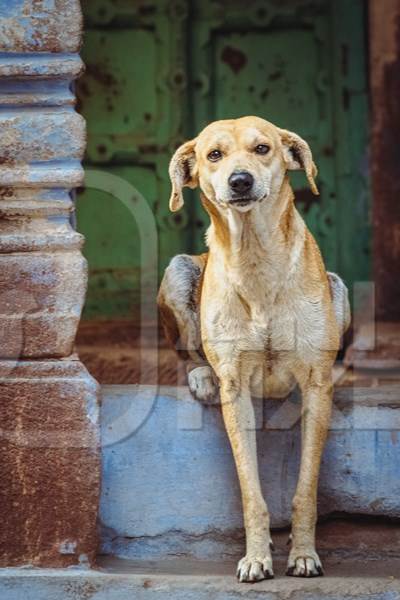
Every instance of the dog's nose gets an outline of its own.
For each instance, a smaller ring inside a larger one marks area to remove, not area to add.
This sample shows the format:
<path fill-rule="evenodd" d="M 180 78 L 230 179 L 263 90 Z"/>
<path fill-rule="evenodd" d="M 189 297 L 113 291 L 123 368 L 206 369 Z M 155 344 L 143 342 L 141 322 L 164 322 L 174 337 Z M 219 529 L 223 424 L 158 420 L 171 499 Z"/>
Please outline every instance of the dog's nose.
<path fill-rule="evenodd" d="M 236 172 L 232 173 L 228 180 L 229 185 L 234 192 L 238 194 L 249 192 L 252 187 L 254 182 L 254 178 L 249 172 L 245 171 Z"/>

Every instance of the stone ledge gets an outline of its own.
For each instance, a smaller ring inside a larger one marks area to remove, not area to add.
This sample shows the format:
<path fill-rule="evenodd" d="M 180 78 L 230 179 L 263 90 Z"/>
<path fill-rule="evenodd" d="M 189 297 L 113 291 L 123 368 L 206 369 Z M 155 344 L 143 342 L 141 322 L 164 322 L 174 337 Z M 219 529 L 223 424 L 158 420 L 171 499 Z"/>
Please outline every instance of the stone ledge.
<path fill-rule="evenodd" d="M 123 386 L 103 386 L 102 426 L 103 430 L 103 482 L 100 514 L 103 527 L 103 551 L 129 558 L 160 558 L 181 554 L 198 558 L 235 556 L 242 544 L 243 521 L 238 484 L 231 453 L 218 407 L 204 408 L 192 399 L 187 388 Z M 398 457 L 400 418 L 400 388 L 395 385 L 384 388 L 346 388 L 336 392 L 334 416 L 322 466 L 319 493 L 319 515 L 328 515 L 336 512 L 400 518 L 400 468 Z M 297 479 L 300 440 L 298 419 L 300 408 L 299 399 L 294 396 L 285 401 L 255 402 L 258 426 L 258 451 L 263 490 L 267 499 L 274 527 L 288 526 L 290 522 L 291 502 Z"/>
<path fill-rule="evenodd" d="M 0 596 L 9 600 L 75 600 L 94 597 L 98 600 L 152 600 L 236 600 L 244 597 L 253 600 L 315 600 L 339 600 L 351 598 L 355 600 L 396 600 L 400 593 L 400 582 L 395 577 L 399 570 L 399 561 L 355 563 L 351 561 L 343 564 L 332 563 L 328 566 L 329 574 L 323 578 L 308 580 L 278 576 L 274 579 L 251 585 L 239 584 L 233 576 L 235 565 L 231 563 L 222 563 L 180 560 L 154 563 L 123 561 L 106 561 L 101 564 L 101 570 L 95 571 L 46 569 L 38 570 L 0 569 Z M 277 571 L 282 572 L 285 564 L 276 564 Z"/>

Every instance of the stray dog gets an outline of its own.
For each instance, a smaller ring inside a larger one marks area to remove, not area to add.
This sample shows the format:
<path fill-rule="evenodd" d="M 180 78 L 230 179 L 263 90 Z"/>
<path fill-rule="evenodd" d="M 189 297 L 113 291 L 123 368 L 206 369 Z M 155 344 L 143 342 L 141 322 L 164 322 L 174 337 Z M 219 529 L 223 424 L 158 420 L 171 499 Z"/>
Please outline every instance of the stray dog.
<path fill-rule="evenodd" d="M 170 209 L 177 212 L 183 205 L 182 187 L 201 188 L 202 204 L 212 220 L 206 236 L 209 252 L 199 256 L 180 255 L 173 258 L 165 273 L 159 292 L 158 302 L 167 338 L 187 360 L 188 380 L 191 393 L 201 401 L 210 402 L 219 389 L 223 417 L 235 460 L 241 489 L 246 535 L 246 555 L 238 564 L 237 576 L 241 582 L 251 582 L 273 577 L 268 509 L 261 492 L 256 453 L 255 421 L 251 395 L 285 398 L 297 383 L 302 393 L 302 452 L 298 484 L 293 501 L 291 547 L 286 574 L 303 577 L 322 575 L 322 565 L 315 548 L 315 529 L 317 517 L 317 488 L 321 457 L 329 425 L 332 400 L 332 369 L 342 335 L 349 325 L 350 313 L 347 288 L 337 275 L 326 272 L 318 246 L 294 205 L 294 197 L 287 171 L 304 169 L 312 193 L 318 194 L 315 179 L 317 172 L 309 146 L 301 137 L 257 117 L 212 122 L 197 137 L 178 148 L 171 161 L 169 170 L 172 186 Z"/>

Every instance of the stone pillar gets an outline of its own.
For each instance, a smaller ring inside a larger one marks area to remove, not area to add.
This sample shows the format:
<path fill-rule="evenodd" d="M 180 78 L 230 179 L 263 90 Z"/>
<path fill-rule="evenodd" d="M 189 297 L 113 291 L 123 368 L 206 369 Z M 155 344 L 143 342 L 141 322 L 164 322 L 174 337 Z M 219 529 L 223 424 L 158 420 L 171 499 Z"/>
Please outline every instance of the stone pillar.
<path fill-rule="evenodd" d="M 380 320 L 400 321 L 400 279 L 398 275 L 400 260 L 400 183 L 399 172 L 400 168 L 399 147 L 400 113 L 399 91 L 400 87 L 400 4 L 398 0 L 369 0 L 369 11 L 371 83 L 372 107 L 372 139 L 371 166 L 373 197 L 373 236 L 374 278 L 376 285 L 376 297 L 377 315 Z"/>
<path fill-rule="evenodd" d="M 83 174 L 80 162 L 85 148 L 85 126 L 83 118 L 75 112 L 72 82 L 84 68 L 77 53 L 81 42 L 82 19 L 78 0 L 0 0 L 0 373 L 0 504 L 2 516 L 0 530 L 0 566 L 29 565 L 54 567 L 93 562 L 97 546 L 96 531 L 100 473 L 99 454 L 98 387 L 74 353 L 74 341 L 84 300 L 87 280 L 87 264 L 81 253 L 83 238 L 71 228 L 71 189 L 82 184 Z"/>

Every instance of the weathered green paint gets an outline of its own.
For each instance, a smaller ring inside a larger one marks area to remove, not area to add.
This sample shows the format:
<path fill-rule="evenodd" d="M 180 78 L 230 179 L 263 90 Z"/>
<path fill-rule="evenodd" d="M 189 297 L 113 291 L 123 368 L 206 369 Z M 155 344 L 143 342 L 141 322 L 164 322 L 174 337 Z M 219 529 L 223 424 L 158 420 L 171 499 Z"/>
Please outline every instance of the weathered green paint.
<path fill-rule="evenodd" d="M 81 109 L 88 122 L 89 138 L 87 164 L 96 164 L 127 179 L 144 195 L 154 212 L 159 232 L 160 273 L 176 252 L 204 251 L 203 233 L 208 221 L 195 192 L 185 192 L 187 202 L 182 212 L 173 215 L 168 212 L 169 183 L 167 173 L 168 161 L 175 147 L 213 119 L 256 114 L 299 133 L 310 142 L 319 170 L 320 198 L 313 197 L 302 174 L 296 174 L 293 179 L 298 205 L 320 245 L 329 268 L 338 271 L 350 285 L 356 280 L 367 278 L 369 273 L 368 188 L 366 180 L 367 102 L 364 31 L 364 5 L 362 0 L 267 0 L 256 2 L 193 0 L 187 2 L 112 0 L 94 0 L 86 3 L 87 30 L 83 53 L 88 70 L 78 86 Z M 132 315 L 138 296 L 140 260 L 137 228 L 131 215 L 110 196 L 87 190 L 79 197 L 78 208 L 79 228 L 87 237 L 86 252 L 91 270 L 86 316 Z"/>
<path fill-rule="evenodd" d="M 88 145 L 86 166 L 96 166 L 126 179 L 142 194 L 153 210 L 158 228 L 159 262 L 160 272 L 165 268 L 170 256 L 179 252 L 190 244 L 189 216 L 186 210 L 173 216 L 169 211 L 167 201 L 170 191 L 167 168 L 171 154 L 184 139 L 187 131 L 184 112 L 186 106 L 187 70 L 185 59 L 187 7 L 185 3 L 157 0 L 157 2 L 91 0 L 83 3 L 86 19 L 86 31 L 82 55 L 87 67 L 86 73 L 78 85 L 79 106 L 88 123 Z M 86 306 L 86 316 L 132 316 L 137 305 L 140 267 L 139 237 L 140 233 L 134 216 L 113 196 L 94 190 L 84 190 L 78 197 L 77 210 L 80 231 L 84 231 L 86 238 L 85 252 L 90 266 L 89 289 Z"/>

